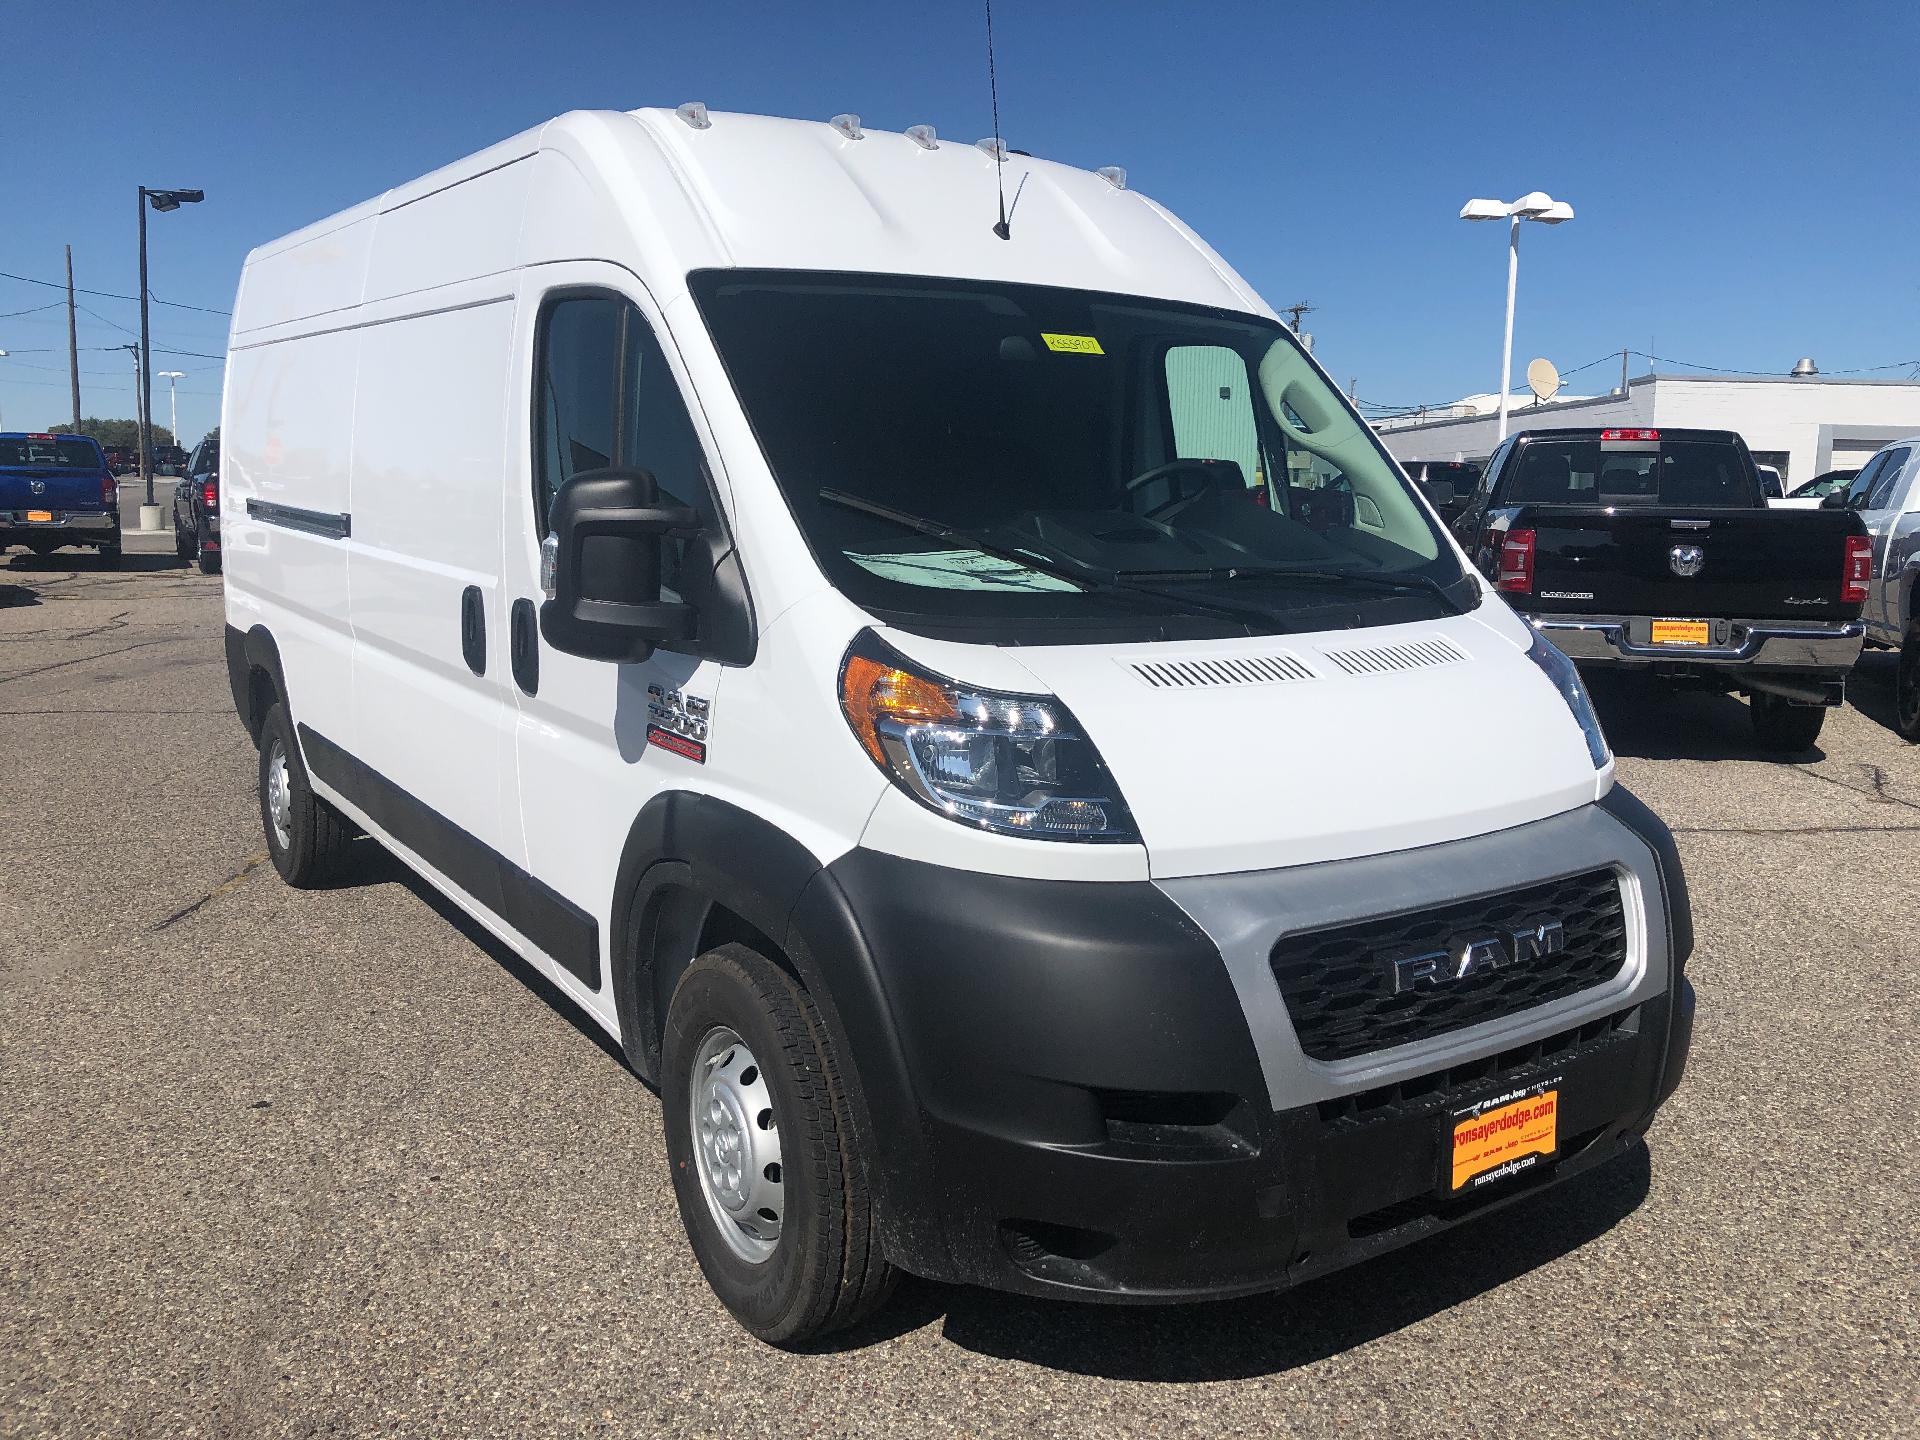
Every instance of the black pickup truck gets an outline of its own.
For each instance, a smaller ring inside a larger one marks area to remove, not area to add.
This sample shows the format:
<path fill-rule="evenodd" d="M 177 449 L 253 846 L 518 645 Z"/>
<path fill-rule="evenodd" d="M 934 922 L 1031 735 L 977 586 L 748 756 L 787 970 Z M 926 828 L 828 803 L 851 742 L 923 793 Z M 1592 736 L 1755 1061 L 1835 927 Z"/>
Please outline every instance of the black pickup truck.
<path fill-rule="evenodd" d="M 1453 526 L 1486 577 L 1561 650 L 1584 667 L 1628 667 L 1674 682 L 1748 694 L 1756 736 L 1769 748 L 1796 751 L 1812 746 L 1861 649 L 1871 550 L 1858 516 L 1840 510 L 1768 509 L 1754 463 L 1742 438 L 1727 431 L 1616 428 L 1534 430 L 1513 436 L 1498 448 Z"/>

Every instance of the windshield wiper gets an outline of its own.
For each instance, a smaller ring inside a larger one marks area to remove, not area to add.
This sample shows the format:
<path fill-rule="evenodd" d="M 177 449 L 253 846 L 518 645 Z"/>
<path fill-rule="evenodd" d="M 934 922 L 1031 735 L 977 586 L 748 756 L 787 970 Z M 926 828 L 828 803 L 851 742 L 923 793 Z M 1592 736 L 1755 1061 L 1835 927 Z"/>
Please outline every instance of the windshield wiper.
<path fill-rule="evenodd" d="M 826 503 L 883 519 L 915 533 L 971 547 L 984 553 L 1073 584 L 1102 592 L 1152 598 L 1173 604 L 1188 613 L 1203 613 L 1268 626 L 1281 617 L 1266 609 L 1210 599 L 1128 583 L 1107 572 L 1070 557 L 1046 556 L 1012 544 L 998 542 L 980 533 L 916 515 L 828 486 L 817 491 L 818 498 Z"/>
<path fill-rule="evenodd" d="M 1118 578 L 1145 577 L 1173 578 L 1211 582 L 1258 579 L 1298 580 L 1315 583 L 1337 583 L 1351 581 L 1399 591 L 1423 590 L 1434 594 L 1455 614 L 1465 614 L 1470 610 L 1440 582 L 1428 576 L 1413 574 L 1396 576 L 1356 571 L 1324 569 L 1301 569 L 1271 566 L 1257 566 L 1190 570 L 1136 570 L 1115 572 Z"/>

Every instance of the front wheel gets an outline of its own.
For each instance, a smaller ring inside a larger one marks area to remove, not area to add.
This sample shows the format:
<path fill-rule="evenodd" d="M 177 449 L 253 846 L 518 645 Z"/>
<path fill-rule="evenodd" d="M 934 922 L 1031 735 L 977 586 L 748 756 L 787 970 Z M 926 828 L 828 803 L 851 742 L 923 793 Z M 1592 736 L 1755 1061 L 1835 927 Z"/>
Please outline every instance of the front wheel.
<path fill-rule="evenodd" d="M 662 1048 L 662 1097 L 667 1148 L 679 1209 L 696 1258 L 718 1298 L 748 1331 L 771 1344 L 796 1344 L 856 1322 L 885 1302 L 898 1276 L 881 1251 L 863 1169 L 855 1153 L 844 1084 L 818 1012 L 804 989 L 768 959 L 744 945 L 730 944 L 698 957 L 683 975 L 670 1002 Z"/>
<path fill-rule="evenodd" d="M 1780 753 L 1800 753 L 1812 748 L 1824 725 L 1826 706 L 1798 704 L 1768 693 L 1756 693 L 1751 697 L 1750 716 L 1756 737 L 1763 747 Z"/>
<path fill-rule="evenodd" d="M 1896 677 L 1895 725 L 1899 734 L 1909 742 L 1920 742 L 1920 623 L 1907 630 L 1900 652 Z"/>

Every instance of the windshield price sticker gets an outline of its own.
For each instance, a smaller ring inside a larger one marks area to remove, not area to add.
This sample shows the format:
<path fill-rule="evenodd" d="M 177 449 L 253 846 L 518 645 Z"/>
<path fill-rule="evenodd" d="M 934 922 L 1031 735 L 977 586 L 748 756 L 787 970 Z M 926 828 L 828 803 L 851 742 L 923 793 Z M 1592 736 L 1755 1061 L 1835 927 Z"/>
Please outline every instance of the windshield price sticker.
<path fill-rule="evenodd" d="M 1450 1190 L 1455 1193 L 1521 1172 L 1558 1153 L 1558 1075 L 1520 1090 L 1511 1091 L 1452 1114 Z"/>
<path fill-rule="evenodd" d="M 1061 334 L 1042 332 L 1041 337 L 1048 349 L 1055 352 L 1100 355 L 1105 353 L 1096 337 L 1085 335 Z"/>

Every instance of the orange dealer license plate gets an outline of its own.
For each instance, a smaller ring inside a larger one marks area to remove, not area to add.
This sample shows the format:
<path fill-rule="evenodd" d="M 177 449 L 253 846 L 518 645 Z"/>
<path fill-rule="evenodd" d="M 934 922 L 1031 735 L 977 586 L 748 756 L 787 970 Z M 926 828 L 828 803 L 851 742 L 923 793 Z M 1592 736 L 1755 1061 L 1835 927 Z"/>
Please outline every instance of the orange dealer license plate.
<path fill-rule="evenodd" d="M 50 523 L 53 519 L 52 512 L 43 510 L 30 510 L 26 512 L 26 520 L 31 523 Z"/>
<path fill-rule="evenodd" d="M 1457 1193 L 1509 1176 L 1553 1158 L 1558 1148 L 1558 1076 L 1516 1092 L 1509 1092 L 1452 1115 L 1450 1193 Z"/>
<path fill-rule="evenodd" d="M 1654 620 L 1651 626 L 1652 643 L 1688 646 L 1707 646 L 1710 642 L 1710 628 L 1708 622 L 1701 620 Z"/>

